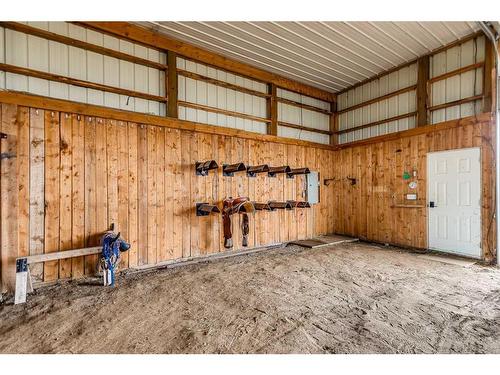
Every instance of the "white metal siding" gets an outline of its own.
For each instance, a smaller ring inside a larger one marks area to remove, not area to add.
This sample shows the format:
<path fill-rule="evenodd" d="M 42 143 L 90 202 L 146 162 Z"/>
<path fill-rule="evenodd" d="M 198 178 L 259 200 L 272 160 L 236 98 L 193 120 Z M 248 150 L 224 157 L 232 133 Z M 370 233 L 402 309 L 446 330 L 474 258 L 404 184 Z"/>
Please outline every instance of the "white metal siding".
<path fill-rule="evenodd" d="M 165 73 L 157 69 L 114 58 L 11 30 L 2 30 L 0 32 L 0 61 L 13 65 L 61 75 L 88 81 L 160 96 L 165 95 Z M 0 88 L 26 92 L 56 98 L 158 115 L 165 115 L 166 107 L 164 103 L 105 92 L 21 75 L 1 72 L 0 79 Z M 155 50 L 66 22 L 25 22 L 29 25 L 62 35 L 160 63 L 166 64 L 166 54 Z"/>
<path fill-rule="evenodd" d="M 285 122 L 313 129 L 329 131 L 330 123 L 330 116 L 326 114 L 305 108 L 285 103 L 278 102 L 278 122 Z M 282 126 L 278 126 L 278 135 L 286 137 L 310 141 L 320 143 L 329 144 L 329 135 Z M 277 97 L 286 99 L 318 108 L 324 110 L 330 110 L 330 103 L 283 89 L 277 88 Z"/>
<path fill-rule="evenodd" d="M 339 130 L 344 130 L 412 112 L 416 111 L 416 89 L 402 94 L 340 114 L 338 120 Z M 378 79 L 352 89 L 338 96 L 338 110 L 342 110 L 416 84 L 417 80 L 417 64 L 415 63 L 386 75 L 382 76 Z M 340 134 L 339 139 L 339 143 L 346 143 L 390 133 L 409 129 L 415 127 L 415 115 L 407 118 L 402 119 Z"/>
<path fill-rule="evenodd" d="M 431 106 L 442 104 L 469 97 L 483 93 L 483 68 L 478 68 L 431 84 Z M 482 36 L 475 39 L 454 47 L 448 49 L 431 57 L 430 64 L 430 77 L 432 78 L 446 73 L 475 63 L 484 61 L 485 57 L 485 38 Z M 481 112 L 481 100 L 476 101 L 433 111 L 431 112 L 431 124 L 473 115 Z"/>
<path fill-rule="evenodd" d="M 267 118 L 267 104 L 265 98 L 218 86 L 207 82 L 178 75 L 178 100 L 216 108 L 264 118 Z M 267 123 L 197 109 L 185 107 L 179 104 L 179 119 L 238 129 L 265 134 L 267 133 Z M 254 90 L 259 92 L 266 93 L 267 87 L 265 83 L 259 82 L 202 64 L 177 57 L 177 68 L 242 87 Z"/>

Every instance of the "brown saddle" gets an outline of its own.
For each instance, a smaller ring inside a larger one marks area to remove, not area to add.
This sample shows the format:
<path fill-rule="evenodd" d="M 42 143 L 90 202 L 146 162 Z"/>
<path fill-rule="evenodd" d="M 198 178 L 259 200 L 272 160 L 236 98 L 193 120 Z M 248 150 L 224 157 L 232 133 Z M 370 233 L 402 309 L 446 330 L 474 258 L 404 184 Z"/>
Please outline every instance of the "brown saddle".
<path fill-rule="evenodd" d="M 224 241 L 224 248 L 233 248 L 231 219 L 231 215 L 236 214 L 242 214 L 242 222 L 241 226 L 243 238 L 242 243 L 243 246 L 248 246 L 249 222 L 248 213 L 254 212 L 255 208 L 253 203 L 249 201 L 247 197 L 240 197 L 232 199 L 231 197 L 224 200 L 222 214 L 223 219 Z"/>

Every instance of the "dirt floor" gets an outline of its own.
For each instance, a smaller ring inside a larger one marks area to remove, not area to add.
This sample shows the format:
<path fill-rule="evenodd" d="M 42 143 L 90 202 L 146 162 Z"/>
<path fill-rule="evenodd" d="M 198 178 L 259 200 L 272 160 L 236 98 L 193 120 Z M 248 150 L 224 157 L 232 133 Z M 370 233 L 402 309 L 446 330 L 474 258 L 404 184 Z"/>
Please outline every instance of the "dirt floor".
<path fill-rule="evenodd" d="M 121 275 L 116 288 L 99 287 L 97 280 L 74 281 L 44 288 L 29 296 L 27 304 L 14 306 L 11 300 L 0 305 L 0 352 L 7 353 L 437 353 L 500 353 L 500 270 L 478 265 L 467 267 L 437 262 L 403 250 L 360 243 L 350 243 L 315 249 L 291 247 L 182 267 Z"/>

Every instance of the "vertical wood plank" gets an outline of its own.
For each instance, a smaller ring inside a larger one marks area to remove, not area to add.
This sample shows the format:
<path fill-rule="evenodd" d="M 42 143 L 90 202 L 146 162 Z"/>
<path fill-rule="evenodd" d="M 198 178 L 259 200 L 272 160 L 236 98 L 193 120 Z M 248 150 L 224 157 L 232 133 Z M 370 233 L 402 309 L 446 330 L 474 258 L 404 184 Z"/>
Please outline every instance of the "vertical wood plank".
<path fill-rule="evenodd" d="M 138 144 L 137 163 L 138 185 L 138 261 L 138 265 L 143 265 L 148 263 L 148 197 L 149 193 L 148 188 L 148 144 L 147 127 L 143 125 L 139 125 L 138 130 Z"/>
<path fill-rule="evenodd" d="M 108 173 L 107 138 L 108 135 L 106 120 L 101 118 L 89 118 L 90 122 L 95 122 L 96 136 L 96 164 L 95 168 L 96 172 L 96 226 L 94 234 L 95 242 L 93 243 L 99 244 L 101 243 L 103 233 L 109 229 L 111 223 L 108 217 L 108 203 L 109 199 L 108 194 Z M 94 257 L 94 273 L 97 268 L 97 256 Z"/>
<path fill-rule="evenodd" d="M 1 181 L 0 191 L 1 195 L 0 209 L 1 215 L 0 220 L 1 248 L 1 271 L 2 291 L 13 291 L 15 283 L 15 259 L 18 254 L 18 190 L 17 157 L 18 129 L 16 123 L 17 109 L 17 105 L 2 104 L 1 109 L 1 132 L 7 134 L 7 138 L 0 141 L 2 154 L 8 155 L 8 157 L 1 159 L 0 169 Z"/>
<path fill-rule="evenodd" d="M 84 168 L 85 178 L 84 184 L 85 188 L 85 238 L 86 246 L 98 246 L 99 240 L 97 225 L 97 169 L 96 165 L 97 161 L 97 141 L 96 122 L 94 118 L 85 116 L 85 117 L 77 115 L 77 121 L 83 121 L 84 133 L 84 156 L 85 164 Z M 84 263 L 84 271 L 86 275 L 92 275 L 95 273 L 97 264 L 97 255 L 85 256 Z M 99 132 L 100 136 L 102 136 L 102 132 Z"/>
<path fill-rule="evenodd" d="M 148 192 L 147 201 L 147 264 L 151 265 L 157 263 L 157 256 L 156 252 L 157 248 L 156 238 L 157 234 L 157 211 L 156 207 L 157 201 L 156 181 L 157 167 L 157 157 L 156 153 L 157 149 L 156 140 L 157 128 L 153 126 L 149 126 L 147 130 L 147 188 Z"/>
<path fill-rule="evenodd" d="M 72 250 L 72 227 L 71 223 L 72 215 L 72 153 L 73 149 L 72 140 L 72 119 L 70 114 L 66 113 L 60 113 L 60 149 L 59 200 L 59 215 L 60 219 L 59 234 L 59 251 Z M 63 259 L 59 261 L 59 278 L 67 278 L 71 277 L 71 259 Z"/>
<path fill-rule="evenodd" d="M 157 254 L 158 262 L 165 261 L 167 258 L 167 245 L 165 221 L 165 208 L 166 204 L 165 199 L 165 128 L 157 128 L 157 170 L 156 174 L 157 200 L 156 209 L 157 207 Z"/>
<path fill-rule="evenodd" d="M 131 247 L 128 255 L 129 267 L 136 267 L 138 264 L 139 252 L 138 225 L 139 221 L 138 212 L 139 203 L 138 194 L 138 126 L 134 123 L 128 123 L 128 204 L 129 226 L 128 239 L 130 243 Z"/>
<path fill-rule="evenodd" d="M 29 178 L 30 148 L 30 141 L 29 108 L 25 107 L 18 107 L 17 112 L 17 129 L 18 133 L 17 156 L 18 194 L 18 254 L 20 256 L 25 256 L 29 255 L 29 244 L 30 240 L 29 233 L 29 222 L 30 182 Z"/>
<path fill-rule="evenodd" d="M 59 113 L 54 111 L 45 111 L 45 135 L 46 139 L 45 150 L 45 214 L 45 245 L 44 247 L 45 253 L 55 252 L 59 250 L 60 202 L 60 177 L 59 173 L 60 163 L 60 136 Z M 58 260 L 44 263 L 44 281 L 52 281 L 58 279 Z"/>
<path fill-rule="evenodd" d="M 173 241 L 172 258 L 174 259 L 181 258 L 183 254 L 183 233 L 184 225 L 183 200 L 184 192 L 190 188 L 182 183 L 184 182 L 182 167 L 182 157 L 183 153 L 181 147 L 181 132 L 177 129 L 172 129 L 170 133 L 169 142 L 169 147 L 171 147 L 169 154 L 172 159 L 170 162 L 173 164 L 173 176 L 174 182 L 173 213 L 166 217 L 170 217 L 170 222 L 172 227 L 168 231 L 172 233 Z"/>
<path fill-rule="evenodd" d="M 182 177 L 181 176 L 182 184 L 182 191 L 181 198 L 182 206 L 181 210 L 182 214 L 182 257 L 185 258 L 191 256 L 191 229 L 190 225 L 191 221 L 191 212 L 193 212 L 191 197 L 192 193 L 191 180 L 191 174 L 192 170 L 190 152 L 191 154 L 191 138 L 194 136 L 189 132 L 181 132 L 181 166 L 180 166 Z"/>
<path fill-rule="evenodd" d="M 30 210 L 29 214 L 30 218 L 30 255 L 44 254 L 45 210 L 44 204 L 45 200 L 45 132 L 44 119 L 45 115 L 43 110 L 35 109 L 31 108 L 30 113 L 30 186 L 29 190 L 30 194 Z M 33 281 L 43 281 L 43 264 L 33 264 L 30 269 Z"/>
<path fill-rule="evenodd" d="M 129 144 L 128 123 L 120 121 L 116 125 L 116 141 L 118 149 L 117 157 L 117 184 L 118 204 L 117 229 L 121 234 L 122 238 L 130 243 L 129 232 L 129 184 L 133 184 L 129 179 Z M 120 259 L 119 268 L 122 269 L 128 268 L 129 264 L 129 250 L 120 254 Z"/>
<path fill-rule="evenodd" d="M 85 171 L 84 157 L 85 151 L 85 125 L 81 116 L 73 114 L 71 115 L 72 127 L 72 193 L 72 244 L 73 248 L 81 248 L 85 246 L 85 179 L 84 181 Z M 78 278 L 84 275 L 84 257 L 76 257 L 71 260 L 72 278 Z"/>

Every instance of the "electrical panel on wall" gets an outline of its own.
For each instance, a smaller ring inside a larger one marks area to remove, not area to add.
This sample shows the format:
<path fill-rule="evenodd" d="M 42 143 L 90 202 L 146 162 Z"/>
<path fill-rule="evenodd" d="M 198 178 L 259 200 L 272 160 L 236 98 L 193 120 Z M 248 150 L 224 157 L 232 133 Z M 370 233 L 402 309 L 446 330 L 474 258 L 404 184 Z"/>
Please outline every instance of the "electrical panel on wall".
<path fill-rule="evenodd" d="M 310 173 L 306 175 L 307 186 L 306 191 L 306 196 L 307 202 L 311 204 L 315 204 L 319 203 L 319 173 L 315 171 L 310 171 Z"/>

